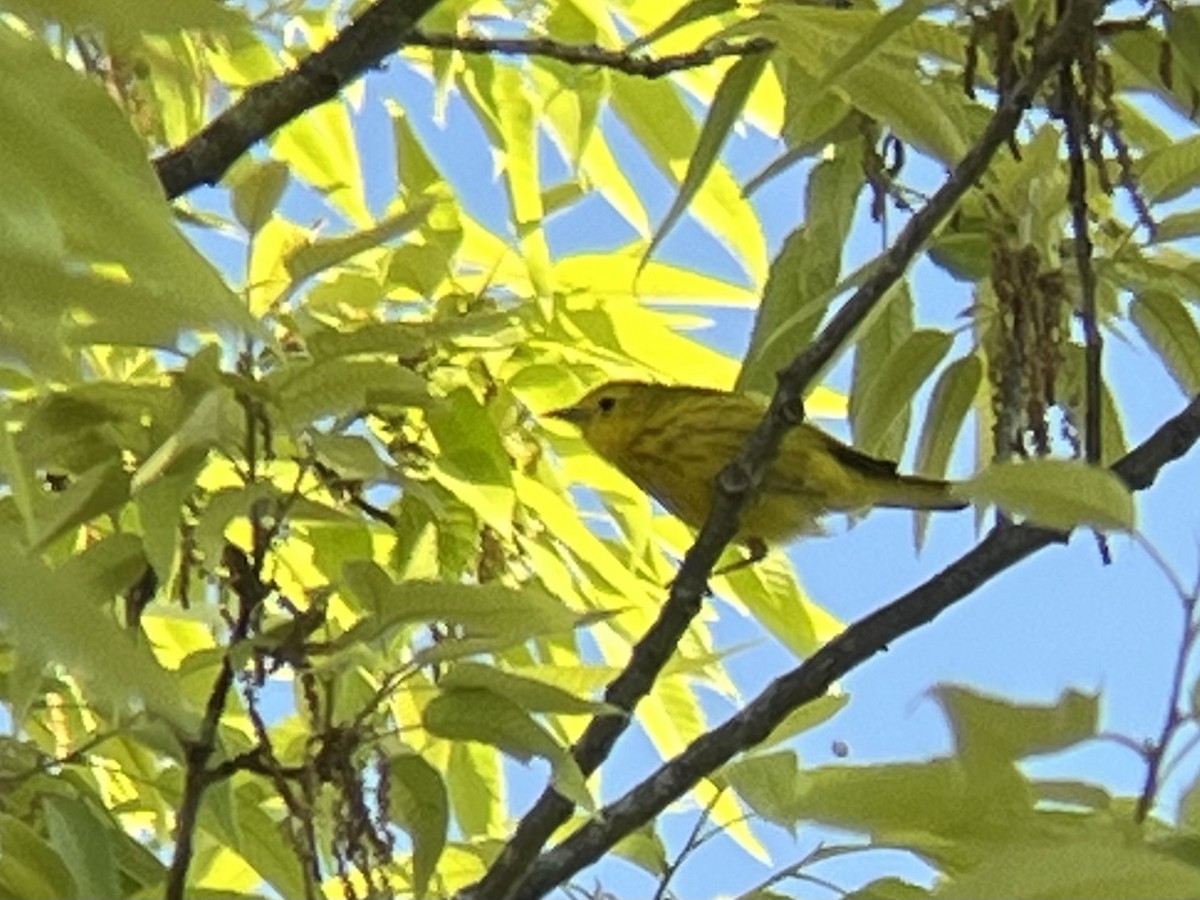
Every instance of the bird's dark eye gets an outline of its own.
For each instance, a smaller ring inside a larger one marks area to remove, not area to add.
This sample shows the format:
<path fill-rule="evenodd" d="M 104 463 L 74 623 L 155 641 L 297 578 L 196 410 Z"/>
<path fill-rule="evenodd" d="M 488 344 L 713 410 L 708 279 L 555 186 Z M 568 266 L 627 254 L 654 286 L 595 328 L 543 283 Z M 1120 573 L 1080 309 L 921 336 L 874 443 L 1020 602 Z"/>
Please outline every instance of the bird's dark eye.
<path fill-rule="evenodd" d="M 616 405 L 616 399 L 610 396 L 606 396 L 599 399 L 598 404 L 601 411 L 605 413 L 610 412 Z"/>

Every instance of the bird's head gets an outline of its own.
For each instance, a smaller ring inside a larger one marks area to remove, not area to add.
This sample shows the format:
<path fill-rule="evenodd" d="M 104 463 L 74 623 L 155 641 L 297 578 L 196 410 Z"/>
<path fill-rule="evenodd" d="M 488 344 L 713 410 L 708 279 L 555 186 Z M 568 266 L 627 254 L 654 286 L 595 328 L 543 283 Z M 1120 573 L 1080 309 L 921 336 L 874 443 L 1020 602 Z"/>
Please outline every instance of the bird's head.
<path fill-rule="evenodd" d="M 630 381 L 613 381 L 601 385 L 593 389 L 573 405 L 549 411 L 546 416 L 569 422 L 579 428 L 585 440 L 603 457 L 611 461 L 616 461 L 645 425 L 648 415 L 654 410 L 662 395 L 671 390 L 666 386 Z"/>

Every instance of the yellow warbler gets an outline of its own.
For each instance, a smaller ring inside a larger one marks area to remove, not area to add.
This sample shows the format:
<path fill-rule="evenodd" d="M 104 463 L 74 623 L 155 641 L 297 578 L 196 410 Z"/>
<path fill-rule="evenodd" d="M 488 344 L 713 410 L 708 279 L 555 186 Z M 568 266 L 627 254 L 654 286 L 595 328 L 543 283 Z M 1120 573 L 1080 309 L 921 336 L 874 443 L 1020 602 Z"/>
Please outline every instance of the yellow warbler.
<path fill-rule="evenodd" d="M 686 524 L 699 529 L 711 511 L 718 472 L 734 458 L 765 412 L 765 405 L 749 396 L 711 389 L 616 380 L 597 387 L 572 406 L 550 411 L 548 415 L 576 425 L 591 448 Z M 820 531 L 817 519 L 827 511 L 857 511 L 877 506 L 927 510 L 960 509 L 968 504 L 952 496 L 948 482 L 898 474 L 894 463 L 870 457 L 805 422 L 787 431 L 778 455 L 768 468 L 756 493 L 743 508 L 736 538 L 750 548 L 751 562 L 764 556 L 767 543 L 781 542 L 803 533 Z"/>

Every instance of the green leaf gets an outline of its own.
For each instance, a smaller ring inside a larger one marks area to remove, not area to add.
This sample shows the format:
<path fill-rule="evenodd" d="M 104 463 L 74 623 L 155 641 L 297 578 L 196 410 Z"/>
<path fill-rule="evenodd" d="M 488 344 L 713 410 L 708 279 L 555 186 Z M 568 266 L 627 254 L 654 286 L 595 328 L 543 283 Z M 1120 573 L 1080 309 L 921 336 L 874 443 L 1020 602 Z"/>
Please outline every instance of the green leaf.
<path fill-rule="evenodd" d="M 427 198 L 420 198 L 405 210 L 388 216 L 369 227 L 344 235 L 327 238 L 318 238 L 285 254 L 284 265 L 294 283 L 298 283 L 320 272 L 346 261 L 359 254 L 377 247 L 417 228 L 425 221 L 433 206 L 433 201 Z"/>
<path fill-rule="evenodd" d="M 1200 833 L 1200 777 L 1195 777 L 1183 792 L 1179 802 L 1178 825 L 1194 833 Z M 1193 695 L 1193 710 L 1200 706 L 1196 696 L 1196 688 L 1194 684 Z M 1200 680 L 1195 684 L 1200 685 Z"/>
<path fill-rule="evenodd" d="M 1159 220 L 1150 241 L 1151 244 L 1163 244 L 1200 236 L 1200 210 L 1187 210 L 1163 216 Z"/>
<path fill-rule="evenodd" d="M 446 787 L 438 770 L 417 754 L 404 754 L 392 758 L 388 764 L 388 800 L 390 817 L 408 833 L 412 842 L 413 873 L 411 891 L 414 897 L 427 896 L 429 883 L 446 843 L 449 814 L 449 806 Z"/>
<path fill-rule="evenodd" d="M 271 217 L 287 184 L 289 176 L 288 168 L 282 163 L 270 160 L 260 161 L 245 160 L 238 164 L 224 180 L 231 188 L 231 205 L 235 216 L 244 229 L 251 234 L 256 233 Z"/>
<path fill-rule="evenodd" d="M 221 388 L 210 391 L 203 395 L 176 431 L 171 434 L 146 460 L 138 469 L 132 478 L 131 489 L 136 493 L 161 476 L 177 461 L 196 450 L 205 450 L 217 445 L 227 436 L 234 433 L 240 409 L 236 401 L 229 391 Z"/>
<path fill-rule="evenodd" d="M 0 847 L 4 848 L 0 856 L 0 888 L 6 896 L 30 898 L 64 898 L 81 896 L 59 853 L 31 828 L 7 812 L 0 812 Z"/>
<path fill-rule="evenodd" d="M 157 322 L 173 319 L 175 326 L 231 324 L 258 329 L 215 270 L 179 232 L 146 155 L 144 144 L 103 89 L 62 63 L 51 58 L 40 44 L 0 25 L 0 78 L 11 87 L 0 95 L 0 115 L 10 139 L 0 145 L 0 165 L 11 177 L 11 186 L 0 199 L 0 232 L 13 237 L 0 243 L 0 268 L 24 272 L 19 284 L 9 280 L 0 291 L 0 303 L 13 307 L 38 301 L 24 318 L 40 314 L 45 322 L 54 322 L 71 307 L 91 308 L 94 319 L 116 318 L 119 324 L 137 324 L 141 314 Z M 69 286 L 71 279 L 107 286 L 112 296 L 95 300 L 80 284 Z M 37 281 L 50 284 L 55 290 L 44 297 Z M 144 303 L 147 296 L 157 297 L 157 307 Z"/>
<path fill-rule="evenodd" d="M 868 62 L 860 65 L 843 76 L 843 85 L 847 89 L 851 103 L 872 118 L 885 124 L 902 140 L 948 165 L 956 165 L 966 152 L 972 122 L 967 114 L 966 101 L 959 86 L 930 81 L 908 69 L 880 62 Z"/>
<path fill-rule="evenodd" d="M 384 405 L 425 407 L 432 402 L 425 380 L 408 369 L 379 360 L 359 360 L 343 358 L 333 358 L 311 364 L 296 362 L 272 374 L 266 381 L 268 388 L 292 424 L 298 427 L 309 425 L 313 419 L 332 414 L 344 415 L 357 413 L 372 407 Z"/>
<path fill-rule="evenodd" d="M 204 452 L 191 453 L 171 470 L 142 487 L 135 496 L 142 528 L 145 555 L 153 567 L 161 583 L 169 583 L 181 540 L 180 527 L 185 503 L 195 490 L 198 476 L 205 464 L 207 456 Z"/>
<path fill-rule="evenodd" d="M 115 830 L 114 822 L 104 820 L 82 799 L 63 796 L 47 795 L 42 798 L 42 809 L 46 819 L 47 834 L 74 879 L 78 897 L 117 897 L 122 895 L 116 863 L 114 841 L 110 833 Z"/>
<path fill-rule="evenodd" d="M 582 175 L 594 185 L 594 189 L 626 222 L 633 230 L 640 240 L 648 240 L 651 229 L 643 198 L 630 180 L 629 173 L 615 156 L 603 131 L 597 130 L 591 133 L 583 149 L 579 166 Z"/>
<path fill-rule="evenodd" d="M 912 8 L 898 7 L 893 21 L 881 20 L 879 13 L 865 10 L 832 10 L 815 6 L 774 4 L 748 27 L 750 31 L 772 38 L 777 44 L 777 50 L 810 74 L 821 77 L 833 70 L 838 92 L 846 96 L 853 106 L 890 128 L 898 137 L 948 164 L 956 163 L 966 151 L 969 134 L 973 133 L 969 102 L 958 88 L 926 77 L 917 54 L 892 41 L 864 57 L 862 52 L 872 40 L 886 38 L 911 24 L 902 20 L 912 15 Z"/>
<path fill-rule="evenodd" d="M 792 62 L 777 58 L 776 67 L 784 81 L 784 125 L 782 135 L 788 149 L 769 164 L 746 185 L 748 194 L 757 191 L 772 178 L 801 160 L 820 155 L 825 146 L 842 142 L 862 133 L 851 115 L 852 109 L 840 91 L 816 92 L 816 85 L 819 79 Z"/>
<path fill-rule="evenodd" d="M 346 584 L 365 606 L 376 613 L 339 638 L 339 643 L 352 643 L 356 640 L 370 640 L 372 635 L 408 623 L 440 622 L 461 626 L 469 632 L 481 635 L 510 634 L 524 637 L 568 632 L 579 624 L 578 616 L 556 600 L 532 588 L 514 589 L 493 583 L 478 585 L 459 584 L 437 581 L 406 581 L 397 585 L 374 563 L 358 561 L 346 564 L 342 573 Z"/>
<path fill-rule="evenodd" d="M 932 691 L 946 713 L 954 735 L 959 756 L 968 762 L 985 760 L 992 765 L 1007 765 L 1030 755 L 1060 751 L 1095 736 L 1099 720 L 1099 697 L 1072 690 L 1064 691 L 1055 704 L 1018 704 L 1006 699 L 986 696 L 962 687 L 942 685 Z"/>
<path fill-rule="evenodd" d="M 434 479 L 469 507 L 505 540 L 511 539 L 515 497 L 510 459 L 501 441 L 497 426 L 489 412 L 466 386 L 451 391 L 444 401 L 427 410 L 427 421 L 438 446 L 438 453 L 432 461 L 431 471 Z"/>
<path fill-rule="evenodd" d="M 805 196 L 806 223 L 789 235 L 771 267 L 761 304 L 757 310 L 749 346 L 735 385 L 737 391 L 773 392 L 776 372 L 808 344 L 831 302 L 842 264 L 841 253 L 853 220 L 855 203 L 862 188 L 862 145 L 859 140 L 836 146 L 836 154 L 816 165 L 809 178 Z"/>
<path fill-rule="evenodd" d="M 875 389 L 876 382 L 891 354 L 910 337 L 913 331 L 914 302 L 906 282 L 900 282 L 880 302 L 861 332 L 861 336 L 855 344 L 854 361 L 849 402 L 849 416 L 852 433 L 857 435 L 861 427 L 859 416 L 864 401 Z M 902 453 L 909 426 L 910 408 L 904 408 L 872 452 L 883 459 L 898 459 Z"/>
<path fill-rule="evenodd" d="M 581 715 L 612 713 L 616 710 L 607 704 L 583 699 L 559 687 L 536 678 L 520 675 L 491 666 L 470 662 L 460 662 L 448 670 L 439 681 L 439 686 L 443 689 L 483 688 L 498 693 L 530 712 Z"/>
<path fill-rule="evenodd" d="M 737 307 L 749 309 L 757 306 L 760 299 L 755 291 L 725 279 L 666 261 L 646 260 L 625 248 L 607 252 L 586 252 L 564 255 L 555 260 L 554 276 L 565 292 L 576 292 L 610 300 L 635 300 L 642 296 L 653 296 L 656 303 L 694 305 L 702 298 L 706 305 L 720 308 Z"/>
<path fill-rule="evenodd" d="M 1035 781 L 1033 786 L 1039 803 L 1072 806 L 1082 810 L 1105 811 L 1113 808 L 1113 798 L 1106 790 L 1091 783 L 1071 780 L 1042 780 Z"/>
<path fill-rule="evenodd" d="M 129 478 L 118 462 L 109 462 L 91 469 L 74 479 L 66 491 L 55 495 L 38 509 L 31 538 L 33 551 L 40 550 L 72 529 L 103 514 L 113 512 L 128 500 L 130 487 Z"/>
<path fill-rule="evenodd" d="M 361 225 L 370 221 L 371 215 L 366 206 L 361 164 L 358 155 L 354 129 L 346 101 L 338 97 L 307 109 L 304 115 L 292 118 L 269 138 L 272 156 L 286 164 L 292 172 L 312 185 L 352 222 Z"/>
<path fill-rule="evenodd" d="M 504 154 L 504 164 L 501 170 L 508 196 L 510 217 L 518 240 L 520 261 L 524 266 L 535 295 L 545 297 L 553 295 L 553 285 L 550 276 L 550 254 L 543 227 L 545 212 L 542 202 L 537 116 L 523 74 L 514 66 L 498 65 L 490 57 L 473 55 L 463 61 L 474 77 L 463 81 L 463 98 L 473 105 L 493 145 Z"/>
<path fill-rule="evenodd" d="M 1200 184 L 1200 134 L 1181 138 L 1161 148 L 1146 153 L 1135 165 L 1135 176 L 1147 199 L 1154 203 L 1164 203 L 1179 197 Z"/>
<path fill-rule="evenodd" d="M 272 493 L 269 485 L 258 481 L 247 487 L 236 487 L 222 488 L 209 494 L 194 533 L 195 546 L 205 560 L 212 564 L 222 559 L 226 528 L 235 518 L 245 516 L 256 503 L 271 497 Z"/>
<path fill-rule="evenodd" d="M 859 413 L 855 423 L 855 444 L 866 453 L 879 453 L 896 423 L 909 414 L 915 394 L 949 350 L 954 338 L 946 332 L 930 329 L 917 330 L 890 353 L 879 369 L 858 409 Z"/>
<path fill-rule="evenodd" d="M 733 11 L 737 6 L 736 0 L 689 0 L 673 12 L 667 20 L 630 42 L 624 51 L 631 54 L 699 20 Z"/>
<path fill-rule="evenodd" d="M 442 690 L 424 708 L 421 721 L 430 733 L 451 740 L 470 740 L 491 745 L 524 763 L 536 756 L 551 760 L 560 755 L 564 750 L 525 710 L 505 697 L 484 688 Z"/>
<path fill-rule="evenodd" d="M 1153 897 L 1186 898 L 1200 894 L 1200 870 L 1154 850 L 1119 827 L 1100 828 L 1098 824 L 1070 841 L 1059 836 L 1051 842 L 999 842 L 972 870 L 941 880 L 932 896 L 948 898 L 984 898 L 1002 896 L 1052 898 L 1102 897 L 1127 898 Z"/>
<path fill-rule="evenodd" d="M 637 866 L 646 872 L 656 877 L 661 876 L 667 869 L 667 857 L 665 847 L 655 828 L 655 822 L 651 821 L 634 830 L 613 845 L 612 852 L 619 857 Z"/>
<path fill-rule="evenodd" d="M 614 592 L 628 599 L 650 601 L 647 584 L 639 579 L 626 560 L 616 550 L 612 544 L 601 539 L 582 520 L 576 507 L 565 494 L 557 493 L 538 480 L 520 475 L 516 481 L 519 499 L 529 513 L 537 517 L 554 536 L 555 544 L 565 549 L 589 579 L 601 585 L 610 586 Z M 583 449 L 580 442 L 579 456 L 592 465 L 601 483 L 595 486 L 610 485 L 622 476 L 596 463 L 594 455 Z M 630 492 L 625 494 L 649 516 L 649 504 L 644 495 L 628 481 L 620 481 Z"/>
<path fill-rule="evenodd" d="M 320 461 L 333 468 L 340 478 L 371 481 L 385 478 L 389 473 L 388 467 L 371 441 L 362 435 L 312 434 L 311 439 L 312 448 Z"/>
<path fill-rule="evenodd" d="M 774 814 L 781 824 L 807 820 L 871 834 L 878 843 L 894 842 L 931 852 L 943 850 L 948 839 L 962 842 L 966 835 L 990 836 L 1009 835 L 1032 815 L 1032 802 L 1016 769 L 999 774 L 1000 780 L 968 779 L 962 765 L 955 759 L 935 759 L 929 762 L 876 765 L 834 765 L 806 769 L 797 786 L 788 790 L 786 782 L 780 783 L 778 796 L 766 798 L 775 808 Z M 987 804 L 988 817 L 978 815 L 981 804 Z"/>
<path fill-rule="evenodd" d="M 959 494 L 977 504 L 993 503 L 1010 514 L 1018 515 L 1045 527 L 1067 531 L 1084 524 L 1099 529 L 1133 530 L 1135 522 L 1133 498 L 1127 486 L 1112 471 L 1073 460 L 1038 459 L 1025 461 L 993 464 L 959 486 Z"/>
<path fill-rule="evenodd" d="M 796 823 L 794 810 L 799 772 L 798 760 L 794 750 L 782 750 L 769 753 L 756 753 L 727 765 L 722 772 L 740 798 L 758 814 L 768 821 L 785 828 L 793 828 Z"/>
<path fill-rule="evenodd" d="M 499 756 L 493 747 L 466 742 L 454 742 L 451 746 L 446 770 L 450 801 L 458 827 L 469 838 L 479 838 L 491 835 L 505 817 L 503 782 Z"/>
<path fill-rule="evenodd" d="M 921 886 L 897 877 L 889 876 L 873 880 L 846 895 L 844 900 L 926 900 L 930 895 L 930 891 Z M 773 898 L 764 897 L 763 900 L 773 900 Z"/>
<path fill-rule="evenodd" d="M 827 69 L 815 90 L 821 92 L 840 81 L 844 75 L 863 62 L 873 58 L 892 37 L 915 21 L 931 7 L 937 5 L 936 0 L 904 0 L 883 13 L 869 28 L 861 32 L 861 37 Z"/>
<path fill-rule="evenodd" d="M 0 555 L 6 562 L 0 569 L 0 607 L 13 640 L 37 658 L 60 665 L 90 688 L 88 693 L 96 702 L 118 709 L 145 709 L 173 724 L 180 734 L 192 734 L 199 721 L 198 714 L 184 701 L 176 675 L 161 667 L 145 643 L 138 643 L 100 611 L 107 598 L 94 596 L 92 585 L 70 581 L 25 553 L 10 535 L 0 533 Z M 30 602 L 31 590 L 35 589 L 37 602 Z"/>
<path fill-rule="evenodd" d="M 807 658 L 821 643 L 840 631 L 840 624 L 805 592 L 789 562 L 784 557 L 773 554 L 756 565 L 736 570 L 721 579 L 729 590 L 718 590 L 723 594 L 731 594 L 779 641 L 799 659 Z M 687 549 L 683 546 L 678 548 L 680 552 Z"/>
<path fill-rule="evenodd" d="M 235 11 L 203 0 L 174 0 L 167 4 L 136 0 L 37 0 L 6 0 L 5 6 L 19 15 L 31 17 L 34 22 L 46 18 L 58 20 L 73 26 L 96 26 L 119 33 L 165 32 L 187 29 L 229 30 L 247 27 L 247 21 Z"/>
<path fill-rule="evenodd" d="M 416 359 L 429 351 L 433 335 L 424 323 L 402 322 L 373 322 L 357 327 L 321 328 L 305 336 L 305 345 L 315 360 L 322 361 L 337 357 L 364 354 L 393 354 L 403 359 Z"/>
<path fill-rule="evenodd" d="M 112 596 L 120 594 L 142 575 L 147 564 L 147 558 L 142 541 L 136 533 L 120 532 L 107 535 L 91 543 L 83 550 L 72 554 L 58 569 L 64 579 L 78 583 L 89 583 L 94 585 L 97 593 Z"/>
<path fill-rule="evenodd" d="M 927 410 L 925 422 L 917 449 L 915 464 L 917 473 L 933 477 L 941 477 L 945 474 L 951 453 L 978 392 L 983 376 L 983 365 L 979 357 L 973 354 L 954 361 L 945 368 L 935 384 Z"/>
<path fill-rule="evenodd" d="M 422 721 L 429 733 L 451 740 L 479 742 L 493 746 L 521 762 L 527 762 L 535 756 L 545 759 L 552 765 L 554 789 L 585 808 L 591 808 L 593 804 L 581 771 L 569 752 L 524 710 L 506 697 L 484 688 L 442 690 L 423 710 Z"/>
<path fill-rule="evenodd" d="M 239 784 L 226 780 L 208 788 L 200 812 L 200 825 L 203 831 L 237 854 L 282 897 L 304 897 L 305 890 L 303 876 L 291 842 L 280 838 L 277 821 L 264 808 L 261 788 L 251 782 Z M 225 808 L 223 815 L 218 812 L 221 799 Z"/>
<path fill-rule="evenodd" d="M 938 478 L 944 477 L 952 451 L 977 396 L 983 377 L 983 363 L 977 355 L 973 354 L 950 363 L 943 371 L 935 384 L 926 412 L 925 419 L 916 453 L 915 469 L 918 474 Z M 915 542 L 918 549 L 922 546 L 929 517 L 928 512 L 918 512 L 914 517 Z"/>
<path fill-rule="evenodd" d="M 1200 85 L 1200 15 L 1200 11 L 1191 6 L 1182 6 L 1165 12 L 1167 38 L 1170 43 L 1173 61 L 1181 65 L 1187 73 L 1193 85 Z"/>
<path fill-rule="evenodd" d="M 1154 349 L 1180 388 L 1188 397 L 1200 391 L 1200 334 L 1193 316 L 1181 300 L 1172 293 L 1151 290 L 1139 293 L 1130 304 L 1129 317 L 1148 344 Z"/>
<path fill-rule="evenodd" d="M 649 82 L 620 78 L 612 81 L 611 107 L 658 169 L 674 183 L 686 172 L 696 145 L 697 128 L 694 119 L 675 86 L 663 79 Z M 716 237 L 741 265 L 754 285 L 762 284 L 766 275 L 766 247 L 760 219 L 725 164 L 717 161 L 702 186 L 694 195 L 689 212 L 703 228 Z"/>
<path fill-rule="evenodd" d="M 830 691 L 817 700 L 807 703 L 788 714 L 757 747 L 762 750 L 775 746 L 826 722 L 848 705 L 851 695 L 831 687 Z"/>
<path fill-rule="evenodd" d="M 740 118 L 747 100 L 757 83 L 768 61 L 768 53 L 759 53 L 740 58 L 727 72 L 714 97 L 676 197 L 646 251 L 644 259 L 648 259 L 665 236 L 688 207 L 718 158 L 725 140 Z"/>
<path fill-rule="evenodd" d="M 446 181 L 411 125 L 404 108 L 393 100 L 387 98 L 384 105 L 391 119 L 396 156 L 398 183 L 412 196 L 417 196 Z"/>

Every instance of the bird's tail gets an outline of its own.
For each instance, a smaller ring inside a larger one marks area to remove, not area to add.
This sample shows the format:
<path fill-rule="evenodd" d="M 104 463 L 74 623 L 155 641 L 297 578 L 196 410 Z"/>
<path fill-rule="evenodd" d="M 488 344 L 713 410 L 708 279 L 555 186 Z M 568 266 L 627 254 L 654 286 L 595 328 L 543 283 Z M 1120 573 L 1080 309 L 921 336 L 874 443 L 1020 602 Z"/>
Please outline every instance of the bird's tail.
<path fill-rule="evenodd" d="M 954 495 L 952 483 L 946 481 L 915 476 L 895 475 L 886 486 L 882 487 L 879 498 L 876 502 L 877 506 L 889 508 L 903 508 L 919 510 L 961 510 L 969 505 L 967 501 Z"/>

